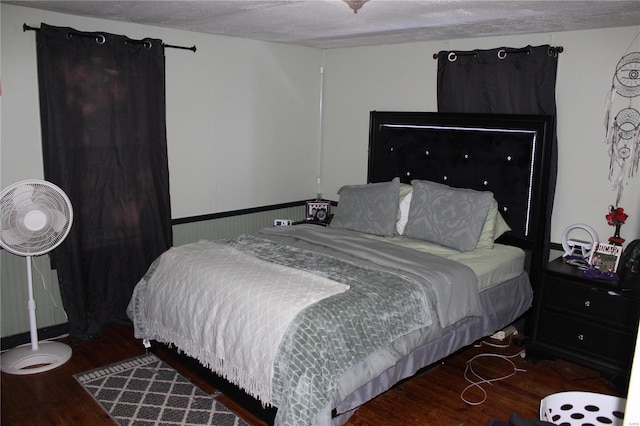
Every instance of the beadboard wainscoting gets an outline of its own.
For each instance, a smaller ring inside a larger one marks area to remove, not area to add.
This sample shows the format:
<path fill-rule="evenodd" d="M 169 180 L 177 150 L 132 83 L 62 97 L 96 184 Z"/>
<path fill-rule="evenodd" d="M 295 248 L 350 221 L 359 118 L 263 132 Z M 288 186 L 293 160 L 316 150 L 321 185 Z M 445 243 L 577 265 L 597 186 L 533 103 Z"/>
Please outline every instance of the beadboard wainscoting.
<path fill-rule="evenodd" d="M 305 205 L 303 201 L 289 204 L 205 216 L 174 220 L 173 231 L 174 246 L 182 245 L 204 239 L 232 238 L 241 234 L 254 233 L 259 229 L 273 225 L 275 219 L 303 220 L 305 216 Z M 5 250 L 0 250 L 0 335 L 3 341 L 2 348 L 6 348 L 8 341 L 13 346 L 15 342 L 27 343 L 29 339 L 29 322 L 27 304 L 27 271 L 25 258 L 11 254 Z M 56 271 L 51 269 L 50 259 L 48 255 L 33 258 L 33 276 L 34 298 L 37 308 L 36 313 L 37 325 L 40 330 L 65 324 L 67 320 L 62 304 Z"/>

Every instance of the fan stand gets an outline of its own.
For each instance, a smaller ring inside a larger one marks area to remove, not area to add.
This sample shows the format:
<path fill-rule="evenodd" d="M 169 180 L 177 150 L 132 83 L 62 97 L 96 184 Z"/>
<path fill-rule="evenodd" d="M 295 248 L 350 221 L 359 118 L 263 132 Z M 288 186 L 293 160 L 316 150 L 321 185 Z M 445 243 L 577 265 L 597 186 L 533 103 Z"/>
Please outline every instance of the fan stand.
<path fill-rule="evenodd" d="M 48 341 L 38 342 L 38 338 L 35 312 L 36 308 L 33 296 L 32 273 L 31 256 L 26 256 L 27 262 L 28 292 L 28 305 L 30 328 L 31 344 L 22 345 L 9 350 L 2 354 L 0 358 L 0 370 L 5 373 L 17 375 L 25 375 L 38 373 L 48 371 L 58 367 L 67 362 L 71 358 L 72 351 L 69 346 L 59 342 L 54 342 Z"/>

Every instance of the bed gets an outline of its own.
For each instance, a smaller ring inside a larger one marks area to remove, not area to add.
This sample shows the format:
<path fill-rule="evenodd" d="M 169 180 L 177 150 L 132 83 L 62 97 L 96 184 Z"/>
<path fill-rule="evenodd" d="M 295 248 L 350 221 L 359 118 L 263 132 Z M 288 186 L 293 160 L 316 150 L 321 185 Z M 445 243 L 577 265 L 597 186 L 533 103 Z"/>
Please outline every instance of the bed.
<path fill-rule="evenodd" d="M 341 187 L 335 215 L 329 226 L 303 225 L 266 228 L 257 233 L 227 240 L 203 241 L 170 249 L 157 259 L 135 289 L 128 310 L 137 338 L 171 345 L 240 388 L 266 406 L 276 407 L 275 425 L 343 425 L 358 407 L 408 376 L 522 317 L 533 303 L 532 283 L 545 255 L 550 210 L 548 196 L 552 183 L 548 176 L 550 119 L 542 116 L 476 115 L 375 111 L 371 113 L 368 182 Z"/>

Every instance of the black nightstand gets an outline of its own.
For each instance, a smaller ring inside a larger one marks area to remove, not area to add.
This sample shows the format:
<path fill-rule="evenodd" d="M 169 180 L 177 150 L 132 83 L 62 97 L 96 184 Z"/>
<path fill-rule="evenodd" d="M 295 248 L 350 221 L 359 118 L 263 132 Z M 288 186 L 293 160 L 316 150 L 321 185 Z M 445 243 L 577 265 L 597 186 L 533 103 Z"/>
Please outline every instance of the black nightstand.
<path fill-rule="evenodd" d="M 543 358 L 561 358 L 596 369 L 612 380 L 623 392 L 627 389 L 640 316 L 640 294 L 618 291 L 617 282 L 586 279 L 577 267 L 566 264 L 562 257 L 551 262 L 544 268 L 535 299 L 532 316 L 531 335 L 527 345 L 527 357 L 534 361 Z"/>

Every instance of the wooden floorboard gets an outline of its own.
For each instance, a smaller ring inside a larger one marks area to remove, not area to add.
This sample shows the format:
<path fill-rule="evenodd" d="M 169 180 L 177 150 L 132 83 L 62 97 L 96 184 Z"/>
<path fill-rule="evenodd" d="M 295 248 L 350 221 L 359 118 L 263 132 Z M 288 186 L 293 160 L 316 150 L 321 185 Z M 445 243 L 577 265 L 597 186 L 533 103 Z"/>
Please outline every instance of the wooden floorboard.
<path fill-rule="evenodd" d="M 404 381 L 360 408 L 347 424 L 351 426 L 380 425 L 466 425 L 486 425 L 490 419 L 507 420 L 511 412 L 528 419 L 538 419 L 540 400 L 550 394 L 563 391 L 586 391 L 621 396 L 612 385 L 593 370 L 560 360 L 546 360 L 533 364 L 519 356 L 512 359 L 518 369 L 524 369 L 508 379 L 483 386 L 487 394 L 484 403 L 472 405 L 461 400 L 461 393 L 468 384 L 464 377 L 466 362 L 479 353 L 517 354 L 525 348 L 515 344 L 503 349 L 486 346 L 465 348 L 432 368 Z M 71 360 L 60 367 L 48 372 L 23 376 L 1 374 L 1 422 L 2 426 L 15 425 L 113 425 L 112 421 L 74 379 L 73 374 L 97 368 L 145 353 L 141 341 L 134 339 L 131 326 L 109 329 L 94 340 L 72 345 L 73 353 Z M 508 375 L 513 367 L 503 360 L 493 357 L 483 357 L 473 362 L 475 371 L 486 379 Z M 163 348 L 155 353 L 205 391 L 212 394 L 217 389 Z M 266 424 L 223 395 L 217 398 L 251 425 L 260 426 Z M 482 393 L 474 389 L 464 394 L 470 402 L 479 402 L 483 397 Z"/>

